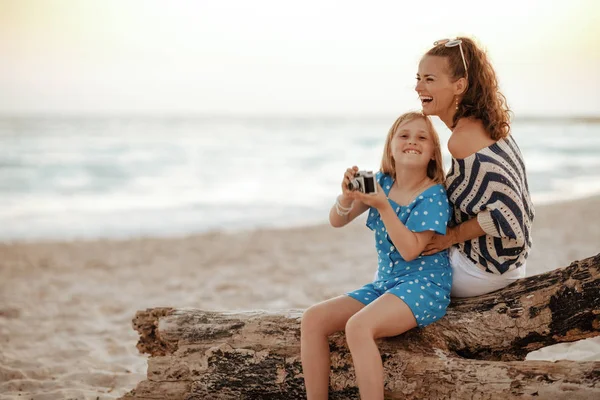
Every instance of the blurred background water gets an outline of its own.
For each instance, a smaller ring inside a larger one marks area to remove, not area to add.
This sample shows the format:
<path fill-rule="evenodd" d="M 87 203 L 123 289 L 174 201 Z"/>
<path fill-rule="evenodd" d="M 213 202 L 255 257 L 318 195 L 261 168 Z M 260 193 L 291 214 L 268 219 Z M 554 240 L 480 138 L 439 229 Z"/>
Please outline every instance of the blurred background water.
<path fill-rule="evenodd" d="M 59 239 L 183 235 L 206 231 L 298 226 L 327 222 L 328 210 L 340 190 L 339 185 L 345 168 L 355 164 L 362 169 L 378 169 L 385 136 L 396 116 L 372 118 L 198 117 L 5 117 L 0 119 L 0 240 L 29 239 Z M 525 157 L 530 188 L 535 204 L 572 199 L 600 193 L 600 121 L 569 119 L 518 119 L 512 125 L 513 133 Z M 435 123 L 441 136 L 446 168 L 451 160 L 445 146 L 450 133 L 437 119 Z"/>

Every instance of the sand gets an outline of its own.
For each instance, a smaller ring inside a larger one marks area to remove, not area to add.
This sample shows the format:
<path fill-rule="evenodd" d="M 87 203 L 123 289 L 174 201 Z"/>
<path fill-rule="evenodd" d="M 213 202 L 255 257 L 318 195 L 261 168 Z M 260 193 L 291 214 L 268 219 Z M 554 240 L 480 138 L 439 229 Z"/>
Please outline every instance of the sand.
<path fill-rule="evenodd" d="M 0 399 L 107 399 L 122 396 L 146 376 L 146 357 L 138 354 L 135 346 L 138 336 L 131 326 L 131 320 L 137 310 L 158 306 L 193 307 L 211 310 L 230 310 L 304 308 L 316 302 L 359 287 L 372 277 L 376 260 L 371 234 L 362 220 L 342 229 L 334 229 L 326 225 L 302 228 L 228 233 L 215 232 L 182 238 L 23 243 L 0 244 Z M 570 261 L 598 254 L 600 250 L 600 196 L 566 203 L 538 206 L 534 229 L 534 247 L 528 263 L 528 276 L 568 265 Z M 593 339 L 546 348 L 529 355 L 531 359 L 547 359 L 600 360 L 600 339 Z"/>

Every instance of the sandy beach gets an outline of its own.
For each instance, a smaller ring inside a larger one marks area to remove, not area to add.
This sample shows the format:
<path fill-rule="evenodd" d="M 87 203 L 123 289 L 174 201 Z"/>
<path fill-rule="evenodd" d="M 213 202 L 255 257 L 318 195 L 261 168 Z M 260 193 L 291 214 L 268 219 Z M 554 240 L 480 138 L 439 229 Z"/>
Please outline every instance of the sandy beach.
<path fill-rule="evenodd" d="M 131 327 L 131 320 L 137 310 L 158 306 L 189 307 L 217 310 L 304 308 L 314 303 L 360 286 L 372 277 L 376 262 L 371 233 L 360 220 L 343 229 L 335 229 L 326 225 L 282 230 L 261 230 L 233 233 L 214 232 L 180 238 L 18 243 L 0 244 L 0 399 L 115 399 L 133 389 L 146 375 L 146 357 L 139 355 L 136 348 L 137 334 Z M 585 199 L 536 207 L 532 252 L 527 265 L 527 275 L 533 275 L 567 265 L 572 261 L 600 253 L 600 197 Z M 596 338 L 572 344 L 563 344 L 531 353 L 529 359 L 549 359 L 600 360 L 600 339 Z"/>

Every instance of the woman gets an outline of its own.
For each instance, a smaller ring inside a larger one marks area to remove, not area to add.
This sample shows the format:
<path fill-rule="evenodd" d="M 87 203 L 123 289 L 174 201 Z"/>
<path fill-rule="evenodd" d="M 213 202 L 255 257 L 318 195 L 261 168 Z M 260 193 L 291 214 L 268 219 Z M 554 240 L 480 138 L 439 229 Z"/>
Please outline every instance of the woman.
<path fill-rule="evenodd" d="M 416 89 L 422 103 L 424 114 L 438 116 L 452 132 L 447 146 L 452 156 L 452 165 L 446 180 L 447 193 L 453 208 L 453 224 L 444 235 L 435 235 L 422 254 L 429 255 L 448 248 L 453 272 L 452 296 L 461 297 L 477 296 L 500 289 L 525 276 L 525 264 L 532 243 L 530 235 L 534 212 L 530 197 L 522 154 L 510 132 L 510 119 L 505 97 L 500 93 L 495 72 L 485 53 L 469 38 L 462 37 L 454 40 L 438 40 L 420 61 Z"/>

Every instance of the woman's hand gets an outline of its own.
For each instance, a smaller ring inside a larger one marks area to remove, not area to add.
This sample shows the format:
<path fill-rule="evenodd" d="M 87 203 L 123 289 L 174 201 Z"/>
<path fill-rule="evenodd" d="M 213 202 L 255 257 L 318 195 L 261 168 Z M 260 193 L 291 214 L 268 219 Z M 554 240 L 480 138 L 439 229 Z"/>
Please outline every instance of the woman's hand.
<path fill-rule="evenodd" d="M 446 235 L 435 234 L 430 241 L 425 247 L 421 255 L 431 255 L 439 252 L 449 248 L 454 244 L 452 228 L 448 228 Z"/>
<path fill-rule="evenodd" d="M 365 194 L 361 192 L 357 191 L 350 191 L 349 194 L 353 199 L 361 202 L 370 207 L 373 207 L 380 210 L 384 207 L 389 205 L 388 199 L 378 182 L 377 184 L 377 193 Z"/>

